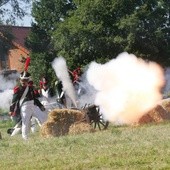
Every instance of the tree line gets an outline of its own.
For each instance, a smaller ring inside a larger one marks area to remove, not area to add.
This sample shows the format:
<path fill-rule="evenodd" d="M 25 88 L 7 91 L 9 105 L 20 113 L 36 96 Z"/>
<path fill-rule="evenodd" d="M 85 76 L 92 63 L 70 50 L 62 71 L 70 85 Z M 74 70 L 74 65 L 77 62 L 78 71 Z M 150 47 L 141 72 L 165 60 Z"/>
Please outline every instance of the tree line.
<path fill-rule="evenodd" d="M 77 67 L 84 67 L 92 61 L 95 61 L 100 63 L 104 63 L 116 57 L 120 53 L 126 51 L 144 59 L 145 60 L 154 61 L 160 64 L 161 66 L 166 67 L 170 65 L 170 0 L 84 0 L 35 0 L 33 3 L 32 15 L 35 19 L 35 23 L 33 23 L 31 32 L 26 42 L 27 47 L 31 50 L 31 63 L 30 70 L 37 82 L 41 74 L 48 74 L 51 80 L 54 80 L 55 74 L 51 67 L 51 63 L 55 57 L 62 56 L 66 59 L 69 68 L 74 69 Z M 41 65 L 38 68 L 37 65 Z"/>

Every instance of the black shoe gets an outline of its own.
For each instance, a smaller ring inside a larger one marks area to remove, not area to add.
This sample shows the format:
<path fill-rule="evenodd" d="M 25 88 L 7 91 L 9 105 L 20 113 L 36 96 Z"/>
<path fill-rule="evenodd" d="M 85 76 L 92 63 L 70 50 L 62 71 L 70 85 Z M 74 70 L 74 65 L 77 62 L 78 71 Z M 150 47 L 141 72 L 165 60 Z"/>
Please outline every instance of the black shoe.
<path fill-rule="evenodd" d="M 10 128 L 7 130 L 7 134 L 10 134 L 11 135 L 14 130 L 14 128 Z"/>

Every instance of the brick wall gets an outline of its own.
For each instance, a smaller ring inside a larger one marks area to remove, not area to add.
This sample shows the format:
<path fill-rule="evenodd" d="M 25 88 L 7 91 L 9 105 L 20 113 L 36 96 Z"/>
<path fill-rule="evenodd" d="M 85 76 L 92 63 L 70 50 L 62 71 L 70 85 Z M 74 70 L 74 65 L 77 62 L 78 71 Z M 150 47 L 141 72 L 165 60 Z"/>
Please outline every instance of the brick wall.
<path fill-rule="evenodd" d="M 13 70 L 17 70 L 18 72 L 22 72 L 24 70 L 24 66 L 25 62 L 21 62 L 22 56 L 25 58 L 27 58 L 29 52 L 25 50 L 24 52 L 23 50 L 19 48 L 14 48 L 16 49 L 12 49 L 9 51 L 8 62 L 9 69 Z"/>

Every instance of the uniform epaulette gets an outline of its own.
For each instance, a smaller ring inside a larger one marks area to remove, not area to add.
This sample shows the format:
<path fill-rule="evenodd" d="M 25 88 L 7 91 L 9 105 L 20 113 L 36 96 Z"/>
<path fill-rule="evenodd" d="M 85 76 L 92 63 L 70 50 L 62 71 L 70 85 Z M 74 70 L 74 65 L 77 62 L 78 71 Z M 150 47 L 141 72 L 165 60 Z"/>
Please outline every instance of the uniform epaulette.
<path fill-rule="evenodd" d="M 16 93 L 19 91 L 19 86 L 16 86 L 16 88 L 15 86 L 13 90 L 15 94 Z"/>

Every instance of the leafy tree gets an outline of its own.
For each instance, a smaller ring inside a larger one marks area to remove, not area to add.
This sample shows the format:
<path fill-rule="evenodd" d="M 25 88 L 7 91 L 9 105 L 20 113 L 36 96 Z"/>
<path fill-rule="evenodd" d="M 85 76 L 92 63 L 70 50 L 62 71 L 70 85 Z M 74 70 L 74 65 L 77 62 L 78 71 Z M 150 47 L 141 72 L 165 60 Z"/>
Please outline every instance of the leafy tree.
<path fill-rule="evenodd" d="M 67 59 L 72 67 L 76 62 L 80 65 L 88 64 L 90 61 L 95 60 L 100 62 L 104 62 L 117 56 L 121 52 L 126 51 L 130 53 L 133 53 L 142 58 L 156 61 L 163 65 L 170 65 L 169 60 L 170 60 L 169 53 L 170 55 L 169 46 L 169 31 L 170 27 L 169 23 L 170 9 L 170 2 L 167 0 L 147 0 L 143 1 L 139 0 L 133 0 L 129 1 L 125 0 L 94 0 L 93 2 L 90 0 L 83 1 L 79 0 L 75 0 L 77 8 L 72 15 L 62 22 L 54 32 L 53 36 L 53 40 L 58 51 L 58 55 L 62 55 L 67 58 Z"/>
<path fill-rule="evenodd" d="M 78 9 L 74 12 L 72 16 L 59 25 L 59 27 L 54 33 L 54 37 L 55 47 L 59 50 L 58 54 L 66 57 L 72 67 L 75 67 L 73 63 L 77 63 L 79 65 L 87 65 L 90 61 L 95 60 L 101 62 L 107 61 L 107 57 L 111 51 L 108 50 L 113 49 L 119 50 L 113 42 L 113 38 L 110 35 L 115 33 L 114 27 L 111 23 L 114 19 L 110 13 L 107 12 L 111 10 L 112 4 L 110 0 L 102 1 L 87 1 L 81 1 L 77 2 Z"/>
<path fill-rule="evenodd" d="M 39 53 L 45 52 L 50 50 L 50 44 L 51 38 L 45 30 L 40 28 L 37 24 L 32 24 L 31 31 L 28 37 L 27 37 L 25 45 L 33 52 L 31 53 L 36 53 L 41 52 Z"/>
<path fill-rule="evenodd" d="M 37 87 L 39 84 L 40 78 L 42 78 L 44 76 L 48 75 L 49 82 L 51 82 L 51 84 L 55 84 L 54 83 L 51 79 L 51 75 L 54 74 L 52 68 L 50 70 L 49 68 L 51 64 L 51 62 L 46 59 L 46 53 L 33 53 L 31 56 L 31 63 L 29 69 L 30 71 L 35 84 Z"/>
<path fill-rule="evenodd" d="M 169 61 L 170 59 L 170 40 L 169 36 L 170 24 L 170 0 L 129 0 L 131 1 L 123 0 L 84 0 L 86 1 L 78 0 L 71 1 L 65 0 L 53 0 L 49 1 L 43 0 L 34 2 L 33 7 L 33 13 L 36 23 L 33 27 L 32 35 L 29 38 L 29 45 L 32 50 L 32 54 L 35 61 L 41 60 L 40 54 L 44 56 L 42 60 L 47 62 L 42 62 L 44 65 L 44 72 L 48 72 L 51 68 L 51 65 L 46 65 L 49 63 L 57 56 L 61 55 L 66 58 L 70 69 L 73 69 L 78 66 L 83 66 L 94 60 L 101 63 L 116 57 L 120 53 L 124 51 L 135 54 L 147 60 L 153 60 L 165 66 L 170 65 Z M 36 64 L 32 67 L 36 68 Z"/>
<path fill-rule="evenodd" d="M 56 76 L 53 69 L 52 68 L 51 64 L 55 57 L 57 57 L 56 54 L 57 54 L 56 50 L 53 45 L 52 40 L 52 33 L 54 29 L 55 28 L 56 28 L 58 23 L 62 22 L 63 19 L 69 15 L 68 11 L 73 10 L 74 6 L 71 1 L 63 0 L 53 0 L 49 1 L 45 0 L 40 0 L 42 1 L 36 1 L 33 3 L 33 7 L 32 14 L 35 19 L 36 23 L 33 24 L 31 33 L 27 39 L 26 43 L 27 47 L 31 50 L 31 62 L 30 71 L 32 74 L 36 83 L 38 83 L 38 79 L 43 75 L 47 74 L 50 81 L 53 85 L 56 78 Z M 37 64 L 41 66 L 38 70 L 37 68 Z"/>
<path fill-rule="evenodd" d="M 61 22 L 69 15 L 69 11 L 73 10 L 75 7 L 74 2 L 73 4 L 72 0 L 49 0 L 51 1 L 43 0 L 39 0 L 41 1 L 36 1 L 33 3 L 33 7 L 32 14 L 35 19 L 35 20 L 37 24 L 40 28 L 45 30 L 46 32 L 51 33 L 55 28 L 57 24 Z"/>
<path fill-rule="evenodd" d="M 170 1 L 162 1 L 148 0 L 143 3 L 139 2 L 135 8 L 136 9 L 132 14 L 124 16 L 119 23 L 118 27 L 123 33 L 124 34 L 117 36 L 123 41 L 120 41 L 120 43 L 124 42 L 125 44 L 125 50 L 131 52 L 135 53 L 135 54 L 144 58 L 144 59 L 157 61 L 158 62 L 164 66 L 166 66 L 170 65 L 170 56 L 169 58 L 170 51 L 168 50 L 170 46 L 170 32 L 169 34 L 170 26 L 169 18 L 170 14 Z M 133 4 L 128 4 L 131 5 Z"/>
<path fill-rule="evenodd" d="M 45 31 L 41 29 L 35 24 L 33 24 L 31 30 L 32 28 L 32 30 L 26 41 L 26 45 L 31 51 L 31 63 L 29 68 L 30 72 L 32 75 L 35 85 L 38 85 L 40 80 L 42 76 L 48 76 L 49 81 L 53 84 L 54 84 L 53 80 L 52 79 L 55 75 L 51 66 L 51 62 L 52 62 L 55 56 L 54 57 L 54 52 L 52 47 L 51 46 L 50 42 L 50 38 L 46 33 Z"/>

